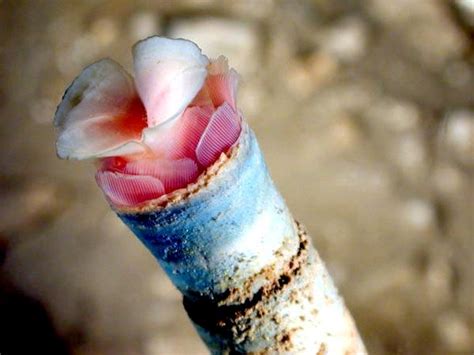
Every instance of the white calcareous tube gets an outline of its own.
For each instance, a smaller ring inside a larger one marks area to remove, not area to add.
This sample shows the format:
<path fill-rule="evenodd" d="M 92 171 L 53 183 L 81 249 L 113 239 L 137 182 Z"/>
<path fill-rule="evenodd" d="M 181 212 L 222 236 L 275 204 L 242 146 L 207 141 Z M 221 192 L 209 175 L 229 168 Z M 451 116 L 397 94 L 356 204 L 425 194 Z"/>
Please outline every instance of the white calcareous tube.
<path fill-rule="evenodd" d="M 268 174 L 264 161 L 252 130 L 245 124 L 238 144 L 231 151 L 228 157 L 223 155 L 197 182 L 174 194 L 139 209 L 116 209 L 119 216 L 156 257 L 175 285 L 183 294 L 185 307 L 198 332 L 213 353 L 365 354 L 365 349 L 351 316 L 303 227 L 294 220 Z"/>

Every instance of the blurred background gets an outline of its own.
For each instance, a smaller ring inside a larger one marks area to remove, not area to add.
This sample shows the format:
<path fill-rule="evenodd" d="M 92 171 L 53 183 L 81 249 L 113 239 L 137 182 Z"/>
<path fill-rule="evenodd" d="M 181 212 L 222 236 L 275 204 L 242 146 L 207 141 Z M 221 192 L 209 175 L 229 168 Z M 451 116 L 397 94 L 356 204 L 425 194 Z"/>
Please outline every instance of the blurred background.
<path fill-rule="evenodd" d="M 242 76 L 239 104 L 258 137 L 274 179 L 296 217 L 306 225 L 355 318 L 371 354 L 472 354 L 474 350 L 474 0 L 264 0 L 48 1 L 0 0 L 0 289 L 0 354 L 203 354 L 207 352 L 186 317 L 180 298 L 149 253 L 112 213 L 94 182 L 92 162 L 62 162 L 55 157 L 53 115 L 64 90 L 84 66 L 108 55 L 130 68 L 133 42 L 153 34 L 194 39 L 210 57 L 225 54 Z"/>

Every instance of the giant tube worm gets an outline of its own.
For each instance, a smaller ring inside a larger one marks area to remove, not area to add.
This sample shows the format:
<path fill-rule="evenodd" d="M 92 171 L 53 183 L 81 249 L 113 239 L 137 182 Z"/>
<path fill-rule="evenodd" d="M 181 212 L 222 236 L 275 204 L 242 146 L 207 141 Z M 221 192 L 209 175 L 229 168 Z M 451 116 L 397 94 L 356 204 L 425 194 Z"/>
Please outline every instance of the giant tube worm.
<path fill-rule="evenodd" d="M 133 50 L 135 78 L 131 77 L 120 65 L 109 59 L 102 60 L 84 69 L 67 90 L 56 112 L 55 124 L 58 129 L 57 150 L 59 157 L 69 159 L 96 159 L 98 166 L 96 179 L 110 204 L 120 218 L 153 254 L 174 284 L 182 292 L 184 306 L 197 331 L 212 353 L 259 353 L 362 354 L 366 351 L 352 319 L 303 227 L 294 220 L 270 178 L 254 134 L 236 107 L 237 73 L 229 67 L 224 56 L 210 61 L 193 42 L 152 37 L 136 44 Z"/>

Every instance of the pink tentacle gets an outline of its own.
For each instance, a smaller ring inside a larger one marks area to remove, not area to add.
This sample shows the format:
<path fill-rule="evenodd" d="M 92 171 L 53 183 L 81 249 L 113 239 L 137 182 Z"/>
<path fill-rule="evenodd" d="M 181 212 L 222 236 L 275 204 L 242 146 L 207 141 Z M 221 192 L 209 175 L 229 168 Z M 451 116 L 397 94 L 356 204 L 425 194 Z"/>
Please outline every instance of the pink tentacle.
<path fill-rule="evenodd" d="M 195 159 L 195 150 L 199 140 L 209 122 L 213 112 L 213 106 L 207 106 L 203 107 L 191 107 L 186 110 L 181 118 L 175 122 L 173 126 L 167 128 L 166 132 L 158 132 L 160 135 L 156 137 L 156 142 L 153 149 L 157 156 L 163 157 L 167 159 L 177 159 L 188 158 Z"/>
<path fill-rule="evenodd" d="M 220 106 L 225 102 L 229 103 L 235 111 L 236 109 L 236 95 L 238 86 L 239 76 L 237 72 L 233 69 L 230 69 L 227 60 L 224 56 L 221 56 L 216 59 L 212 60 L 208 67 L 208 74 L 204 85 L 193 100 L 190 106 L 201 106 L 212 105 L 216 108 Z"/>
<path fill-rule="evenodd" d="M 225 102 L 229 103 L 235 111 L 236 109 L 236 99 L 235 99 L 238 83 L 238 74 L 232 69 L 225 72 L 220 73 L 212 75 L 209 75 L 206 81 L 206 85 L 207 92 L 215 107 L 219 107 Z"/>
<path fill-rule="evenodd" d="M 213 115 L 196 148 L 196 154 L 198 161 L 202 166 L 207 167 L 211 165 L 220 155 L 221 153 L 226 151 L 235 143 L 239 136 L 241 127 L 238 115 L 226 101 Z"/>
<path fill-rule="evenodd" d="M 132 206 L 148 200 L 154 199 L 159 197 L 165 193 L 165 190 L 163 184 L 158 178 L 150 176 L 131 175 L 127 175 L 115 172 L 107 171 L 98 171 L 96 175 L 96 181 L 110 201 L 114 204 L 119 205 Z"/>
<path fill-rule="evenodd" d="M 128 163 L 124 171 L 125 173 L 133 175 L 148 175 L 159 179 L 163 184 L 165 192 L 168 193 L 180 188 L 186 187 L 187 185 L 195 180 L 199 174 L 198 166 L 192 159 L 180 159 L 178 160 L 139 160 Z"/>

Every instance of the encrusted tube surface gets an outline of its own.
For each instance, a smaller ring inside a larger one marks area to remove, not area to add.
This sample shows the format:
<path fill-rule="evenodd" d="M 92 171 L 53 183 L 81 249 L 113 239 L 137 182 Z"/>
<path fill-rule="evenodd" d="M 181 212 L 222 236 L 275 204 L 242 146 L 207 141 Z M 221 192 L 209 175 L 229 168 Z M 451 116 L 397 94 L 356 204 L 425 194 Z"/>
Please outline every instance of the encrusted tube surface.
<path fill-rule="evenodd" d="M 213 353 L 365 354 L 365 350 L 354 323 L 324 266 L 301 225 L 295 222 L 269 175 L 255 137 L 251 129 L 244 123 L 239 143 L 230 151 L 228 159 L 224 154 L 196 183 L 141 207 L 116 210 L 119 216 L 155 256 L 172 281 L 184 296 L 184 305 L 199 334 Z"/>

